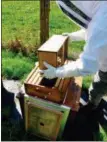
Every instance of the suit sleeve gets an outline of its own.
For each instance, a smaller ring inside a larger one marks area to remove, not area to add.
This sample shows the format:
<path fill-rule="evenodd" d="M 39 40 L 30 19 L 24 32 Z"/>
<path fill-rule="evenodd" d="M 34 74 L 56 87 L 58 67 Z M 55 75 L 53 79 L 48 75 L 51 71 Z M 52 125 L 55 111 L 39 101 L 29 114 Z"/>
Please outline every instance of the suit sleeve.
<path fill-rule="evenodd" d="M 86 43 L 84 47 L 84 50 L 78 59 L 72 63 L 70 63 L 61 67 L 60 66 L 57 70 L 57 76 L 60 77 L 65 77 L 80 76 L 84 76 L 94 74 L 99 70 L 103 71 L 107 71 L 107 5 L 102 5 L 104 6 L 101 6 L 97 13 L 96 13 L 92 19 L 92 20 L 89 25 L 87 31 L 87 38 Z"/>
<path fill-rule="evenodd" d="M 102 70 L 103 72 L 103 68 L 102 65 L 105 59 L 106 61 L 107 57 L 107 6 L 102 6 L 100 9 L 93 18 L 88 27 L 87 32 L 87 39 L 85 47 L 84 45 L 84 50 L 80 57 L 76 62 L 78 70 L 78 74 L 82 75 L 82 76 L 90 74 L 93 74 L 97 72 L 95 71 Z"/>

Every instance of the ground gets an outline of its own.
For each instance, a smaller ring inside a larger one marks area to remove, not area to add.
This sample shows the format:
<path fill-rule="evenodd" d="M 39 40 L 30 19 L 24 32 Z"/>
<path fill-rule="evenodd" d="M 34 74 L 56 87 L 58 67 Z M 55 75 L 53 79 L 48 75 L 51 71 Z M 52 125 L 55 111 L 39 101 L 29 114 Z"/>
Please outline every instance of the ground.
<path fill-rule="evenodd" d="M 66 140 L 70 141 L 69 140 L 75 141 L 74 140 L 78 141 L 82 141 L 103 140 L 107 140 L 106 134 L 107 130 L 107 129 L 103 127 L 106 126 L 107 122 L 107 102 L 103 99 L 101 102 L 99 111 L 99 115 L 96 115 L 98 114 L 94 112 L 91 116 L 86 117 L 84 114 L 78 113 L 71 111 L 66 125 L 65 130 L 63 135 L 62 140 L 66 141 Z M 16 113 L 15 112 L 15 117 L 13 116 L 14 120 L 18 116 L 19 119 L 19 115 L 21 116 L 19 120 L 21 121 L 13 121 L 11 122 L 10 120 L 2 121 L 2 140 L 21 140 L 19 141 L 28 140 L 33 140 L 37 141 L 40 140 L 44 141 L 44 139 L 41 139 L 35 136 L 25 132 L 24 125 L 24 121 L 22 117 L 22 114 L 20 104 L 17 98 L 15 97 L 16 95 L 20 90 L 21 84 L 19 81 L 9 80 L 4 80 L 3 83 L 6 89 L 8 89 L 8 95 L 10 95 L 10 92 L 13 93 L 15 99 L 16 109 L 14 109 Z M 84 91 L 83 96 L 82 94 L 81 100 L 83 100 L 83 98 L 86 102 L 86 99 L 84 99 L 85 89 L 83 89 Z M 106 132 L 103 133 L 101 132 L 101 129 Z M 75 116 L 75 119 L 72 118 Z M 17 130 L 16 128 L 17 126 Z"/>

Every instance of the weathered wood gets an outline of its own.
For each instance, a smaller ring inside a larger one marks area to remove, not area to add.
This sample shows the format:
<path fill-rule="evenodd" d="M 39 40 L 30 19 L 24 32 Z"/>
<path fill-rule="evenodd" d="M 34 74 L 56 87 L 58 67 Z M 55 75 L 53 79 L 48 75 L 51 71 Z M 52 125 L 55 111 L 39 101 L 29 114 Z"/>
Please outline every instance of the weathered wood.
<path fill-rule="evenodd" d="M 37 73 L 39 72 L 39 68 L 38 68 L 35 73 L 35 76 L 32 77 L 34 78 L 31 83 L 34 84 L 36 83 L 39 78 L 40 74 L 41 73 Z"/>
<path fill-rule="evenodd" d="M 64 56 L 65 60 L 64 58 L 65 61 L 68 57 L 68 37 L 66 41 L 65 40 L 64 49 Z"/>
<path fill-rule="evenodd" d="M 58 90 L 59 88 L 60 92 L 63 86 L 64 79 L 61 79 L 61 80 Z"/>
<path fill-rule="evenodd" d="M 40 40 L 41 46 L 49 37 L 49 18 L 50 4 L 50 0 L 40 0 Z"/>
<path fill-rule="evenodd" d="M 59 77 L 56 82 L 55 87 L 59 87 L 58 86 L 61 80 Z"/>
<path fill-rule="evenodd" d="M 65 80 L 64 78 L 63 87 L 61 88 L 61 92 L 66 92 L 67 89 L 71 81 L 71 79 L 70 78 L 66 78 Z"/>
<path fill-rule="evenodd" d="M 37 81 L 36 80 L 35 84 L 40 84 L 43 78 L 42 74 L 41 76 L 40 74 L 39 77 Z"/>
<path fill-rule="evenodd" d="M 28 83 L 32 83 L 34 79 L 35 79 L 37 74 L 39 70 L 38 68 L 37 68 L 32 75 L 28 81 Z"/>
<path fill-rule="evenodd" d="M 29 82 L 30 83 L 32 79 L 32 77 L 36 71 L 39 65 L 38 62 L 37 62 L 34 68 L 27 77 L 27 79 L 23 82 Z"/>
<path fill-rule="evenodd" d="M 72 110 L 74 111 L 78 111 L 79 107 L 79 104 L 81 95 L 82 81 L 82 77 L 74 77 L 76 78 L 72 78 L 70 85 L 68 87 L 68 91 L 65 99 L 63 103 L 63 104 L 68 106 L 71 107 Z"/>
<path fill-rule="evenodd" d="M 57 63 L 56 58 L 57 60 L 57 54 L 56 53 L 54 54 L 50 52 L 40 52 L 38 53 L 39 61 L 39 68 L 42 69 L 46 69 L 46 68 L 43 63 L 45 61 L 49 64 L 55 67 L 57 67 Z"/>
<path fill-rule="evenodd" d="M 28 119 L 29 119 L 28 121 L 28 125 L 29 129 L 32 128 L 30 129 L 34 129 L 36 134 L 41 136 L 41 135 L 47 138 L 52 140 L 56 140 L 59 130 L 60 126 L 60 122 L 62 117 L 62 113 L 48 108 L 43 107 L 39 105 L 33 104 L 30 102 L 28 104 L 28 116 L 29 114 Z M 35 113 L 33 112 L 34 110 L 35 112 Z M 36 125 L 36 129 L 35 127 Z"/>
<path fill-rule="evenodd" d="M 25 90 L 28 95 L 35 96 L 45 99 L 47 99 L 47 100 L 59 103 L 63 102 L 66 92 L 67 89 L 70 81 L 70 77 L 69 79 L 62 79 L 56 78 L 58 79 L 53 80 L 53 83 L 51 87 L 50 84 L 52 80 L 45 79 L 44 81 L 46 82 L 42 83 L 44 78 L 42 78 L 44 77 L 39 74 L 41 73 L 38 73 L 38 69 L 40 68 L 37 68 L 37 69 L 32 76 L 28 76 L 31 78 L 29 79 L 28 77 L 27 81 L 28 79 L 28 82 L 24 82 Z"/>
<path fill-rule="evenodd" d="M 39 136 L 48 140 L 54 140 L 54 141 L 58 139 L 58 137 L 61 141 L 61 137 L 63 133 L 70 110 L 70 108 L 62 105 L 58 105 L 58 104 L 47 101 L 37 98 L 26 95 L 25 96 L 25 122 L 27 126 L 26 128 L 27 132 L 29 129 L 31 134 L 32 132 L 35 135 Z"/>
<path fill-rule="evenodd" d="M 50 88 L 38 85 L 35 86 L 30 84 L 25 84 L 25 89 L 27 94 L 31 96 L 36 96 L 40 98 L 41 98 L 54 102 L 60 103 L 61 101 L 61 96 L 60 98 L 61 94 L 56 88 L 51 89 L 53 88 Z"/>
<path fill-rule="evenodd" d="M 82 80 L 81 77 L 75 78 L 71 78 L 61 79 L 57 78 L 56 81 L 55 79 L 52 86 L 50 86 L 50 80 L 44 80 L 46 82 L 42 83 L 43 81 L 44 78 L 38 73 L 38 69 L 39 69 L 38 67 L 32 76 L 28 76 L 31 78 L 29 79 L 28 77 L 28 82 L 26 82 L 24 83 L 25 87 L 25 90 L 28 95 L 35 96 L 42 98 L 46 100 L 52 101 L 53 102 L 62 103 L 68 106 L 72 107 L 72 109 L 78 110 L 79 105 L 79 101 L 81 93 Z M 76 85 L 77 87 L 75 91 L 75 89 Z M 49 81 L 49 85 L 48 83 Z M 66 62 L 67 64 L 67 61 Z"/>

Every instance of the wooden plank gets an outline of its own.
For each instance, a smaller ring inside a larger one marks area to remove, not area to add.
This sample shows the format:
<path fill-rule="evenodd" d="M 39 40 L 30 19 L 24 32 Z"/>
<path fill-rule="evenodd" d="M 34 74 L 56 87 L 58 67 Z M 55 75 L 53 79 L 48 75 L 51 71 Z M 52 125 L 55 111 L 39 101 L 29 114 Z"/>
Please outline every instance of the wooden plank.
<path fill-rule="evenodd" d="M 59 132 L 60 126 L 60 125 L 62 118 L 63 114 L 59 111 L 57 111 L 54 109 L 52 109 L 48 107 L 41 106 L 40 104 L 38 105 L 39 104 L 35 104 L 31 102 L 29 103 L 28 104 L 28 128 L 32 128 L 33 131 L 31 132 L 34 134 L 45 138 L 49 140 L 56 140 L 57 137 Z"/>
<path fill-rule="evenodd" d="M 37 68 L 32 76 L 29 80 L 28 83 L 32 84 L 33 80 L 35 80 L 38 72 L 39 70 L 39 68 Z"/>
<path fill-rule="evenodd" d="M 61 95 L 59 91 L 55 88 L 50 88 L 38 85 L 26 84 L 25 85 L 25 89 L 27 94 L 32 96 L 36 96 L 40 98 L 47 99 L 47 100 L 59 103 L 61 102 L 61 96 L 60 98 Z"/>
<path fill-rule="evenodd" d="M 61 80 L 59 77 L 56 82 L 55 87 L 59 87 L 58 86 Z"/>
<path fill-rule="evenodd" d="M 61 87 L 60 90 L 61 94 L 60 98 L 61 96 L 62 103 L 66 95 L 66 92 L 70 82 L 70 79 L 63 79 L 63 81 L 60 87 Z"/>
<path fill-rule="evenodd" d="M 36 84 L 40 85 L 41 80 L 42 82 L 43 76 L 41 75 L 39 75 L 39 77 L 37 81 L 33 83 Z"/>
<path fill-rule="evenodd" d="M 68 88 L 68 91 L 65 99 L 63 103 L 65 105 L 71 107 L 72 110 L 77 111 L 78 111 L 79 107 L 79 103 L 81 94 L 82 82 L 82 77 L 75 77 L 73 81 L 72 79 L 71 82 Z"/>
<path fill-rule="evenodd" d="M 68 57 L 68 37 L 64 44 L 64 59 L 65 61 Z"/>
<path fill-rule="evenodd" d="M 25 95 L 25 99 L 26 97 L 30 98 L 28 100 L 34 104 L 42 106 L 50 109 L 55 110 L 59 112 L 59 111 L 62 112 L 62 118 L 60 124 L 59 122 L 60 126 L 60 129 L 58 135 L 57 139 L 58 138 L 57 140 L 61 140 L 63 133 L 66 123 L 70 110 L 70 108 L 64 105 L 60 105 L 56 103 L 55 103 L 45 100 L 35 97 L 30 97 L 32 96 Z M 34 127 L 36 127 L 35 124 Z"/>
<path fill-rule="evenodd" d="M 63 65 L 65 61 L 64 51 L 65 49 L 64 50 L 64 46 L 63 44 L 62 51 L 62 61 L 61 65 Z"/>
<path fill-rule="evenodd" d="M 32 82 L 33 85 L 37 83 L 38 78 L 39 80 L 39 75 L 38 72 Z"/>
<path fill-rule="evenodd" d="M 42 69 L 46 69 L 46 68 L 43 63 L 45 61 L 49 64 L 55 67 L 57 67 L 57 54 L 56 53 L 48 52 L 38 52 L 39 62 L 39 68 Z"/>
<path fill-rule="evenodd" d="M 27 77 L 25 81 L 26 82 L 30 81 L 29 80 L 32 76 L 38 67 L 39 65 L 37 61 L 36 64 L 34 68 Z"/>
<path fill-rule="evenodd" d="M 66 91 L 68 87 L 70 82 L 71 82 L 71 78 L 67 78 L 63 80 L 65 81 L 64 82 L 62 87 L 61 92 L 66 92 Z"/>
<path fill-rule="evenodd" d="M 59 91 L 61 91 L 63 85 L 64 79 L 61 79 L 61 81 L 59 85 L 59 89 L 58 87 Z"/>
<path fill-rule="evenodd" d="M 66 36 L 58 35 L 54 35 L 50 38 L 49 39 L 49 40 L 44 43 L 38 50 L 39 51 L 52 52 L 58 52 L 63 45 L 65 41 L 66 41 L 68 37 Z"/>

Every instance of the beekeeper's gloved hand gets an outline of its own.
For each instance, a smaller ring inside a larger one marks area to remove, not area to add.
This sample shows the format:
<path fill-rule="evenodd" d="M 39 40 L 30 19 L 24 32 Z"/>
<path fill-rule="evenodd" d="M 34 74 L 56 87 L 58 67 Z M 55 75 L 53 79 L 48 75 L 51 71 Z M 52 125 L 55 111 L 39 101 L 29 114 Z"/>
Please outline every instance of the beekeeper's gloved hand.
<path fill-rule="evenodd" d="M 76 32 L 70 33 L 65 33 L 61 34 L 64 36 L 68 36 L 69 42 L 74 41 L 79 41 L 87 39 L 86 38 L 86 33 L 85 29 L 82 29 Z"/>
<path fill-rule="evenodd" d="M 78 71 L 77 66 L 75 62 L 71 62 L 67 64 L 60 67 L 55 68 L 55 67 L 52 66 L 45 62 L 44 61 L 44 65 L 48 68 L 45 70 L 41 70 L 38 72 L 43 73 L 43 76 L 48 79 L 52 79 L 57 77 L 60 78 L 64 78 L 69 77 L 78 76 Z"/>
<path fill-rule="evenodd" d="M 44 75 L 42 76 L 48 79 L 51 79 L 56 78 L 56 68 L 52 66 L 46 62 L 44 62 L 44 64 L 47 69 L 45 70 L 40 70 L 38 71 Z"/>

